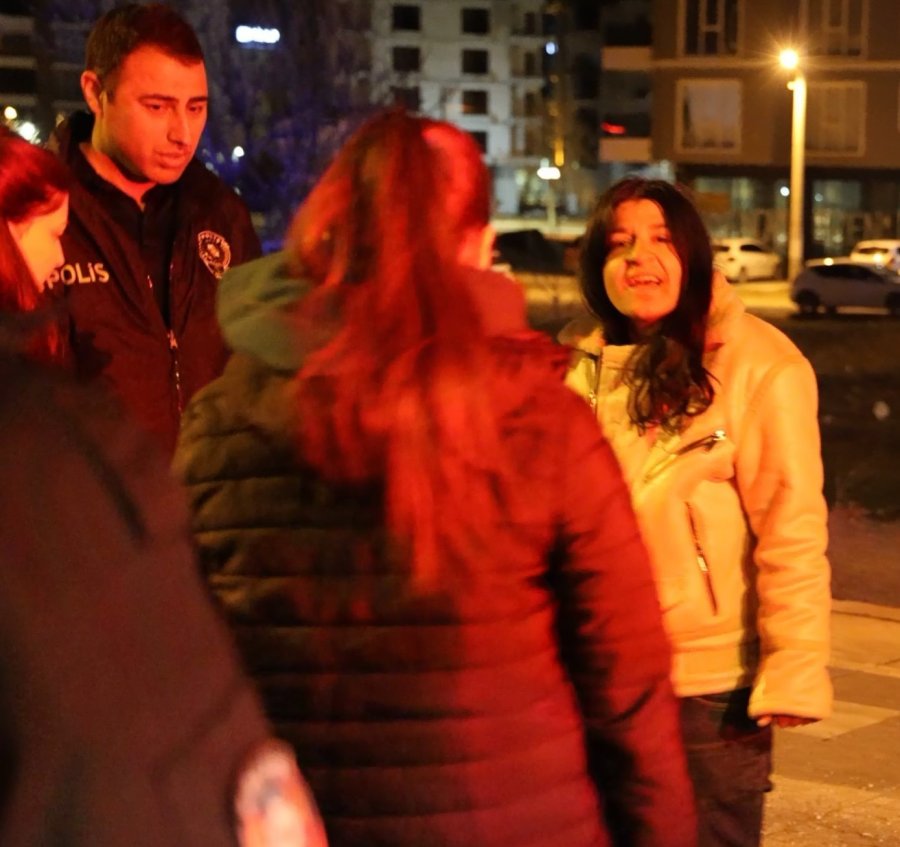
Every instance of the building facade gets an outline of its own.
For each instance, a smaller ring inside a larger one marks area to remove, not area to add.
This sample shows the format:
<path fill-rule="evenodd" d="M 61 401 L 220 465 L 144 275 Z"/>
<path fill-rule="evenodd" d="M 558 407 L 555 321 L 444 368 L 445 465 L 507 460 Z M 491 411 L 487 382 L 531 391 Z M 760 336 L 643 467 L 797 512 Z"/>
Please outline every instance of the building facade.
<path fill-rule="evenodd" d="M 536 172 L 541 158 L 549 155 L 548 139 L 544 135 L 542 54 L 546 39 L 540 0 L 517 2 L 486 2 L 482 0 L 424 0 L 403 3 L 375 0 L 372 23 L 372 75 L 373 97 L 376 101 L 401 103 L 414 112 L 448 121 L 473 134 L 495 175 L 495 200 L 499 213 L 514 214 L 530 195 L 530 175 Z"/>
<path fill-rule="evenodd" d="M 804 257 L 846 254 L 858 239 L 900 234 L 900 38 L 900 5 L 893 0 L 801 0 L 793 4 L 769 0 L 653 0 L 652 91 L 652 158 L 671 162 L 677 178 L 693 188 L 714 234 L 756 236 L 785 252 L 792 134 L 792 91 L 786 87 L 791 75 L 779 66 L 779 51 L 790 46 L 799 52 L 808 92 L 805 130 Z"/>

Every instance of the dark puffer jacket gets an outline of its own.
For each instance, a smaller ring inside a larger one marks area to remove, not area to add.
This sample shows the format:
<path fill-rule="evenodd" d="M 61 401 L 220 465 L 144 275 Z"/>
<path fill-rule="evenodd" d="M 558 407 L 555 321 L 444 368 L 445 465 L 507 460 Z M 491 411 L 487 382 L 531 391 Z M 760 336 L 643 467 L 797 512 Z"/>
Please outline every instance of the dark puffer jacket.
<path fill-rule="evenodd" d="M 557 351 L 531 337 L 495 339 L 499 375 L 491 395 L 502 411 L 502 435 L 529 481 L 514 539 L 502 559 L 470 561 L 465 572 L 443 572 L 438 584 L 424 589 L 391 559 L 385 534 L 380 485 L 355 488 L 330 485 L 295 459 L 294 442 L 299 427 L 290 378 L 298 363 L 281 307 L 297 297 L 303 286 L 278 275 L 277 256 L 226 275 L 219 302 L 227 340 L 238 350 L 222 377 L 198 394 L 185 415 L 176 466 L 188 484 L 202 560 L 279 734 L 291 742 L 319 803 L 332 847 L 496 847 L 694 844 L 692 806 L 669 681 L 669 655 L 646 557 L 617 465 L 582 402 L 562 385 Z M 477 280 L 488 323 L 505 335 L 524 327 L 520 293 L 503 278 L 484 274 Z"/>

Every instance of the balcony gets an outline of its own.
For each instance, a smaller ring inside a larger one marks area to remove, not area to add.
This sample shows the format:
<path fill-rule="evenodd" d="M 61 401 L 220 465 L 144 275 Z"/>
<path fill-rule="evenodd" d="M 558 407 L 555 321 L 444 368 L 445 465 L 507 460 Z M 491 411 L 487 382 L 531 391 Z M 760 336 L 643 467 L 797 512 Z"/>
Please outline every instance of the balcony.
<path fill-rule="evenodd" d="M 652 161 L 652 155 L 651 139 L 647 137 L 601 137 L 599 145 L 599 158 L 601 162 L 648 163 Z"/>
<path fill-rule="evenodd" d="M 601 138 L 599 144 L 599 157 L 601 161 L 630 163 L 651 162 L 650 115 L 645 113 L 633 114 L 605 114 L 600 123 Z"/>
<path fill-rule="evenodd" d="M 604 46 L 601 51 L 601 65 L 604 71 L 645 72 L 650 72 L 652 64 L 651 48 L 647 46 Z"/>

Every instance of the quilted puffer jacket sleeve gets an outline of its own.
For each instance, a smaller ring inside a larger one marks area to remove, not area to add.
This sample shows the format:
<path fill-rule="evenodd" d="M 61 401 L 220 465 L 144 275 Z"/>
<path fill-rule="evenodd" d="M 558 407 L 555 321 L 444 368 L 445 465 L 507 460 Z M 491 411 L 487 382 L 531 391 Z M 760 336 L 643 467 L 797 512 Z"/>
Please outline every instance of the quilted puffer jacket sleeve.
<path fill-rule="evenodd" d="M 827 537 L 827 511 L 822 492 L 823 476 L 817 415 L 817 387 L 812 367 L 798 352 L 771 368 L 751 396 L 737 457 L 737 474 L 742 498 L 752 530 L 757 540 L 754 556 L 757 569 L 758 621 L 762 658 L 750 702 L 750 715 L 783 714 L 812 718 L 827 718 L 831 705 L 831 684 L 827 671 L 830 607 L 830 568 L 826 557 Z"/>
<path fill-rule="evenodd" d="M 564 551 L 559 570 L 562 647 L 584 711 L 591 766 L 606 802 L 606 814 L 617 843 L 647 847 L 676 847 L 696 844 L 694 808 L 681 743 L 676 700 L 669 684 L 670 649 L 664 632 L 650 566 L 622 476 L 612 453 L 583 402 L 573 394 L 565 412 L 569 422 L 561 494 Z"/>

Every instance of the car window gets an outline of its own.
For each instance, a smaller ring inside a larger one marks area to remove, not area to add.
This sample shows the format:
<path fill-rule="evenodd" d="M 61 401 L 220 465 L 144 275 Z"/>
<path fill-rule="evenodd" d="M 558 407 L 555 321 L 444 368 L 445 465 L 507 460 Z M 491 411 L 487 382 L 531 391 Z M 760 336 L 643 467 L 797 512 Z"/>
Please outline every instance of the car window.
<path fill-rule="evenodd" d="M 828 266 L 820 266 L 809 269 L 817 276 L 828 279 L 839 278 L 845 276 L 844 270 L 844 266 L 836 265 L 832 265 Z"/>
<path fill-rule="evenodd" d="M 742 244 L 739 249 L 743 252 L 751 252 L 760 253 L 764 252 L 760 246 L 753 244 Z"/>
<path fill-rule="evenodd" d="M 730 248 L 726 245 L 718 244 L 713 244 L 713 253 L 728 253 Z"/>

